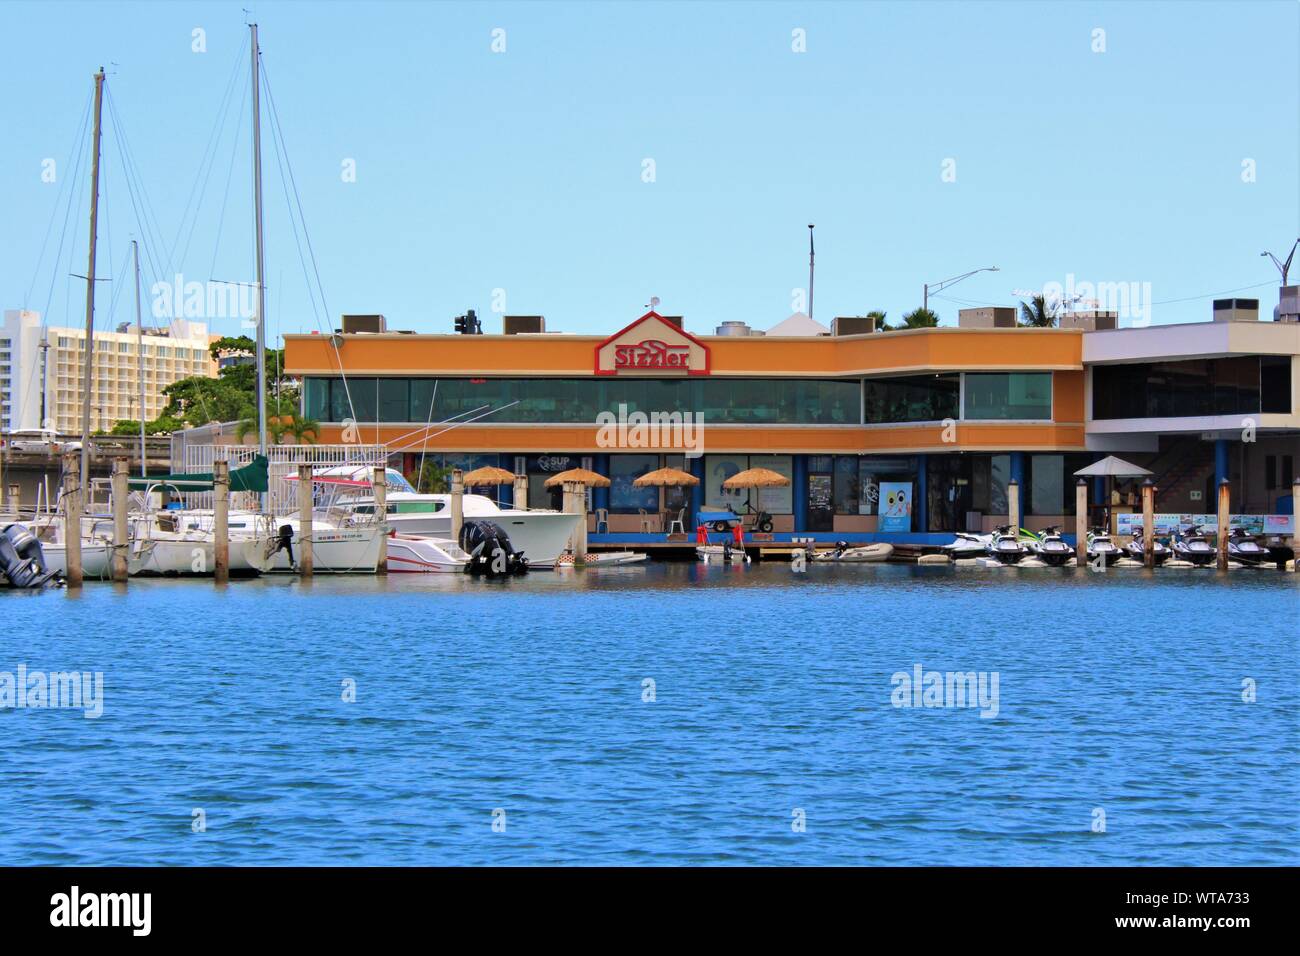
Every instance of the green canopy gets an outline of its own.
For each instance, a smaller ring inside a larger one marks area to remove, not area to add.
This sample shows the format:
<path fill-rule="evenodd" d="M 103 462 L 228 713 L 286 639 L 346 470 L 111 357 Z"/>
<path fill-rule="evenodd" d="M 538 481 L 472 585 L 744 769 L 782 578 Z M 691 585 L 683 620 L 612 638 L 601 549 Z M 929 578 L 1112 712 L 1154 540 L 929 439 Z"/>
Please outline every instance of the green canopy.
<path fill-rule="evenodd" d="M 213 472 L 174 474 L 129 478 L 129 487 L 136 489 L 144 489 L 153 485 L 168 485 L 181 492 L 209 491 L 213 489 Z M 248 465 L 230 471 L 230 491 L 264 492 L 268 491 L 268 458 L 257 454 Z"/>

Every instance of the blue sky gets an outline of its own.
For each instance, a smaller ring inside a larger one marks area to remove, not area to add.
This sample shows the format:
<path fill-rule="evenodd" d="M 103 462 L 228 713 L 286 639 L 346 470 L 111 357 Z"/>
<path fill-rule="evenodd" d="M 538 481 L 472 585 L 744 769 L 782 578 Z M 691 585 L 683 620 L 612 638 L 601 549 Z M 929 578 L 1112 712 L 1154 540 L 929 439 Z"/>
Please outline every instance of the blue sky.
<path fill-rule="evenodd" d="M 767 328 L 792 312 L 792 290 L 807 285 L 807 222 L 817 223 L 816 318 L 886 309 L 893 319 L 920 304 L 922 284 L 991 264 L 1002 271 L 971 278 L 931 303 L 949 325 L 963 304 L 1014 304 L 1012 291 L 1057 282 L 1150 282 L 1154 322 L 1207 320 L 1213 295 L 1244 287 L 1271 311 L 1277 272 L 1260 250 L 1285 251 L 1300 233 L 1300 3 L 843 3 L 803 4 L 113 3 L 0 3 L 0 210 L 0 306 L 48 309 L 50 324 L 81 324 L 86 242 L 85 197 L 78 194 L 60 264 L 53 259 L 63 228 L 70 150 L 101 62 L 162 238 L 150 243 L 145 292 L 157 273 L 248 281 L 253 276 L 248 141 L 230 136 L 248 72 L 233 72 L 248 41 L 243 6 L 251 5 L 322 279 L 328 316 L 310 304 L 269 133 L 264 135 L 269 332 L 310 331 L 346 312 L 384 312 L 392 327 L 450 332 L 452 316 L 474 307 L 495 332 L 494 290 L 504 290 L 506 312 L 546 314 L 549 329 L 610 333 L 640 314 L 652 295 L 697 333 L 729 319 Z M 99 274 L 120 277 L 135 223 L 111 118 L 106 129 Z M 182 220 L 232 76 L 235 99 L 195 216 Z M 97 327 L 132 318 L 129 288 L 119 281 L 101 284 Z M 56 158 L 59 181 L 42 183 L 43 159 Z M 191 52 L 193 28 L 206 31 L 206 53 Z M 220 319 L 213 331 L 238 333 L 238 319 Z M 505 53 L 491 51 L 495 28 L 505 30 Z M 806 53 L 792 50 L 794 30 L 806 31 Z M 343 182 L 343 161 L 355 160 L 356 182 Z M 943 182 L 944 161 L 955 160 L 955 181 Z M 644 160 L 654 160 L 654 182 L 643 182 Z"/>

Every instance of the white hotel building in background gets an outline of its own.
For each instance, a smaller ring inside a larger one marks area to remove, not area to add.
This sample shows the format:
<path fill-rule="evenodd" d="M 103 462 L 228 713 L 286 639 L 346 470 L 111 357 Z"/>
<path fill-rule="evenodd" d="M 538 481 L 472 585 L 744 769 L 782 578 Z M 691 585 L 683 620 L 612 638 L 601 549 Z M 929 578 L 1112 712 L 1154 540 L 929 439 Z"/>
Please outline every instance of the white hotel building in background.
<path fill-rule="evenodd" d="M 39 312 L 6 309 L 0 331 L 0 430 L 7 432 L 50 427 L 59 434 L 81 433 L 85 346 L 85 328 L 43 326 Z M 217 367 L 208 350 L 212 340 L 205 323 L 174 319 L 167 328 L 145 329 L 142 358 L 133 326 L 123 325 L 118 332 L 95 332 L 91 416 L 91 431 L 110 430 L 118 420 L 139 420 L 141 358 L 145 387 L 143 418 L 147 421 L 157 418 L 167 401 L 161 389 L 183 378 L 195 376 L 216 377 Z"/>

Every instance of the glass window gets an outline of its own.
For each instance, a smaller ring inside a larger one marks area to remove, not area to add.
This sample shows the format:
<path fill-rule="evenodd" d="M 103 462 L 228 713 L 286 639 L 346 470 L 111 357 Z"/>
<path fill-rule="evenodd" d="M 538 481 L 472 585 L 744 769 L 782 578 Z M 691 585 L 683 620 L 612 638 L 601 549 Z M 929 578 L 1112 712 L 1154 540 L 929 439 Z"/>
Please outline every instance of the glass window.
<path fill-rule="evenodd" d="M 866 380 L 864 384 L 865 420 L 870 424 L 904 422 L 941 421 L 947 418 L 959 418 L 960 375 L 950 374 L 902 377 Z"/>
<path fill-rule="evenodd" d="M 758 507 L 770 514 L 791 514 L 793 498 L 793 456 L 785 455 L 757 456 L 750 456 L 749 467 L 760 467 L 769 469 L 791 480 L 791 484 L 779 487 L 758 489 Z"/>
<path fill-rule="evenodd" d="M 1260 359 L 1261 365 L 1260 375 L 1261 413 L 1289 414 L 1292 408 L 1291 382 L 1292 358 L 1288 356 L 1264 356 Z"/>
<path fill-rule="evenodd" d="M 1097 420 L 1152 417 L 1183 417 L 1248 414 L 1272 410 L 1290 412 L 1290 358 L 1285 356 L 1241 356 L 1222 359 L 1096 366 L 1093 370 L 1093 418 Z"/>
<path fill-rule="evenodd" d="M 610 513 L 638 513 L 639 508 L 656 514 L 659 510 L 659 487 L 636 487 L 632 481 L 658 468 L 659 455 L 611 455 L 610 460 Z"/>
<path fill-rule="evenodd" d="M 1029 455 L 1029 499 L 1027 513 L 1035 515 L 1065 515 L 1065 460 L 1063 455 Z"/>
<path fill-rule="evenodd" d="M 1013 372 L 1009 373 L 965 373 L 965 418 L 969 420 L 1050 420 L 1052 395 L 1050 372 Z"/>
<path fill-rule="evenodd" d="M 382 378 L 377 380 L 378 386 L 378 422 L 410 422 L 410 384 L 407 379 L 397 378 Z"/>
<path fill-rule="evenodd" d="M 855 515 L 859 513 L 859 460 L 857 456 L 837 456 L 834 461 L 833 482 L 833 506 L 836 514 Z"/>
<path fill-rule="evenodd" d="M 708 508 L 730 508 L 743 511 L 750 498 L 749 489 L 727 489 L 722 487 L 722 482 L 749 467 L 749 457 L 742 455 L 705 455 L 704 501 Z"/>

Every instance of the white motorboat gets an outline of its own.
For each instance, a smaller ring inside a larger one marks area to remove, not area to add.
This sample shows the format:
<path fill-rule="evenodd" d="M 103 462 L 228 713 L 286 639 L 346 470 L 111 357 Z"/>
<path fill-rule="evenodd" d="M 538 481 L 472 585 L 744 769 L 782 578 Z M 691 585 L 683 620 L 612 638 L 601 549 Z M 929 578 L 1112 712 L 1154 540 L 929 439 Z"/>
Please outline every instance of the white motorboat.
<path fill-rule="evenodd" d="M 986 555 L 993 536 L 992 534 L 978 534 L 963 532 L 956 532 L 954 541 L 942 547 L 943 552 L 952 560 L 979 558 Z"/>
<path fill-rule="evenodd" d="M 480 519 L 496 524 L 507 536 L 513 550 L 527 558 L 530 569 L 552 569 L 569 546 L 572 536 L 585 516 L 543 509 L 502 509 L 489 497 L 475 494 L 463 494 L 463 519 Z M 401 534 L 446 538 L 451 538 L 451 494 L 419 494 L 397 470 L 390 468 L 386 470 L 386 523 L 390 529 Z M 324 469 L 316 473 L 313 480 L 334 489 L 333 510 L 343 509 L 352 513 L 348 525 L 374 521 L 374 502 L 371 478 L 373 468 L 346 465 Z M 297 476 L 289 475 L 285 480 L 294 481 Z"/>
<path fill-rule="evenodd" d="M 850 546 L 847 542 L 839 541 L 833 549 L 817 552 L 812 557 L 813 561 L 833 563 L 866 563 L 883 562 L 891 556 L 894 550 L 893 545 L 886 543 L 874 543 L 861 546 Z"/>
<path fill-rule="evenodd" d="M 105 522 L 92 518 L 85 518 L 83 522 L 81 553 L 84 578 L 107 580 L 110 576 L 112 549 L 111 522 Z M 67 572 L 66 539 L 63 519 L 61 515 L 41 516 L 24 523 L 40 543 L 46 567 L 66 577 Z"/>
<path fill-rule="evenodd" d="M 231 543 L 230 558 L 232 571 L 250 569 L 270 573 L 285 573 L 298 571 L 302 545 L 299 515 L 295 513 L 281 518 L 273 518 L 250 511 L 230 511 L 228 522 Z M 342 526 L 336 521 L 340 516 L 314 510 L 312 518 L 312 547 L 313 571 L 319 573 L 374 573 L 377 568 L 383 527 L 373 523 Z M 175 515 L 176 530 L 211 537 L 214 515 L 210 509 L 158 513 Z M 251 543 L 237 552 L 235 541 L 245 539 Z"/>
<path fill-rule="evenodd" d="M 471 559 L 470 555 L 451 539 L 399 534 L 394 532 L 389 535 L 387 541 L 388 572 L 393 573 L 466 573 Z"/>

